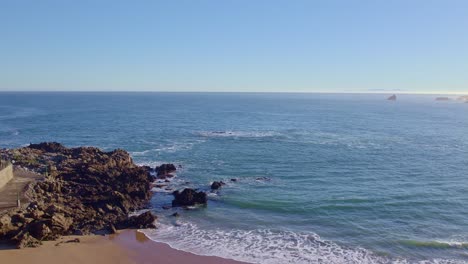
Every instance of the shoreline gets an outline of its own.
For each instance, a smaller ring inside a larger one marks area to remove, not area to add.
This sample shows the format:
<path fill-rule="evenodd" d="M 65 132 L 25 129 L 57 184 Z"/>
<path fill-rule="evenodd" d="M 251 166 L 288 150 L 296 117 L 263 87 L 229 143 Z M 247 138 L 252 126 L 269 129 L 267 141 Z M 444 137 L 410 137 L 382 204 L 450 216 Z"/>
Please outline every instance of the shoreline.
<path fill-rule="evenodd" d="M 122 230 L 118 234 L 110 235 L 65 236 L 55 241 L 45 241 L 42 246 L 35 248 L 16 249 L 0 247 L 0 258 L 7 263 L 28 263 L 32 262 L 40 264 L 67 263 L 83 264 L 88 263 L 99 263 L 106 264 L 117 263 L 121 264 L 150 263 L 179 264 L 177 263 L 198 264 L 238 264 L 247 263 L 213 256 L 203 256 L 175 249 L 164 243 L 154 241 L 150 239 L 144 234 L 136 230 Z M 72 241 L 77 238 L 81 241 L 79 243 L 71 242 L 67 243 L 67 241 Z"/>

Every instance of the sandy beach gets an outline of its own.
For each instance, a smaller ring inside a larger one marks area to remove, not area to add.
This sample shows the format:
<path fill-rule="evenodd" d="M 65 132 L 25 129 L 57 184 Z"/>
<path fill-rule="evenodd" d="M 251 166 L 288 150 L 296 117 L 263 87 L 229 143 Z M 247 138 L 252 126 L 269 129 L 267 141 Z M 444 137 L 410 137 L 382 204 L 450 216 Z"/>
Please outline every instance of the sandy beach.
<path fill-rule="evenodd" d="M 167 264 L 188 263 L 199 264 L 197 263 L 210 264 L 239 264 L 240 262 L 217 257 L 201 256 L 173 249 L 167 245 L 162 243 L 158 243 L 148 239 L 144 234 L 134 230 L 123 230 L 119 234 L 103 236 L 96 235 L 88 236 L 70 236 L 64 237 L 56 241 L 48 241 L 38 248 L 14 249 L 4 247 L 0 251 L 0 258 L 3 263 L 36 263 L 41 264 L 83 263 L 118 264 L 141 263 L 154 263 Z M 76 238 L 80 239 L 79 243 L 70 242 L 66 243 Z"/>

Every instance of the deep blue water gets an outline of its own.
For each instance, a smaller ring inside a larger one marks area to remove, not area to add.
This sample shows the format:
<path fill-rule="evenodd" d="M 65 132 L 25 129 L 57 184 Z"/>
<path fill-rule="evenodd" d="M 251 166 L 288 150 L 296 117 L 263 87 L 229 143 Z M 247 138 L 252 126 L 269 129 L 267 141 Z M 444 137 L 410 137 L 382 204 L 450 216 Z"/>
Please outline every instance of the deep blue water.
<path fill-rule="evenodd" d="M 182 165 L 173 184 L 180 184 L 207 189 L 212 180 L 223 180 L 229 183 L 217 193 L 211 193 L 208 207 L 182 211 L 179 219 L 168 217 L 174 210 L 163 211 L 160 206 L 171 202 L 169 193 L 157 192 L 152 201 L 154 210 L 161 216 L 159 229 L 145 231 L 151 238 L 194 253 L 221 256 L 259 263 L 361 263 L 468 262 L 468 104 L 458 101 L 436 102 L 433 95 L 401 95 L 396 102 L 387 101 L 384 94 L 267 94 L 217 93 L 0 93 L 0 148 L 11 148 L 44 141 L 57 141 L 69 146 L 93 145 L 108 150 L 122 147 L 130 152 L 137 163 L 155 165 L 168 161 Z M 237 182 L 230 182 L 230 178 L 238 178 Z M 270 180 L 256 180 L 265 176 Z"/>

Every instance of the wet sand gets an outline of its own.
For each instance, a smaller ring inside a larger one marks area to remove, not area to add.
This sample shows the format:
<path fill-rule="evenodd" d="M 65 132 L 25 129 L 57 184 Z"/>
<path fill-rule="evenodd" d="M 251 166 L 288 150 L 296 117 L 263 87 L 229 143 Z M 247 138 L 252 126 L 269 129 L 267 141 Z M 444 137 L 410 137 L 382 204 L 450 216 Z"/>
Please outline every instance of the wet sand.
<path fill-rule="evenodd" d="M 157 243 L 148 239 L 144 234 L 134 230 L 125 230 L 116 235 L 98 236 L 76 236 L 64 237 L 57 241 L 46 241 L 42 246 L 37 248 L 17 249 L 10 249 L 6 248 L 0 249 L 0 259 L 2 263 L 7 263 L 14 264 L 19 263 L 56 264 L 69 263 L 95 263 L 106 264 L 117 263 L 121 264 L 140 263 L 176 264 L 180 263 L 195 264 L 240 264 L 241 262 L 216 257 L 206 256 L 200 256 L 170 248 L 167 244 Z M 76 238 L 80 239 L 80 243 L 63 243 Z"/>

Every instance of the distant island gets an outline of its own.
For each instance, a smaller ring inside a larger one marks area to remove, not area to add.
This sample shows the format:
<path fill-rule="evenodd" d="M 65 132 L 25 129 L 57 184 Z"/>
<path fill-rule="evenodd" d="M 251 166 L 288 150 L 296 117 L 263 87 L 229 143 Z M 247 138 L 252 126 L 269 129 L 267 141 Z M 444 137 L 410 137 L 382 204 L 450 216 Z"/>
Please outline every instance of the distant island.
<path fill-rule="evenodd" d="M 397 99 L 397 97 L 394 93 L 393 95 L 387 98 L 387 100 L 394 101 L 398 100 Z"/>
<path fill-rule="evenodd" d="M 439 101 L 447 101 L 452 100 L 448 97 L 438 97 L 434 100 Z"/>

